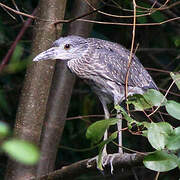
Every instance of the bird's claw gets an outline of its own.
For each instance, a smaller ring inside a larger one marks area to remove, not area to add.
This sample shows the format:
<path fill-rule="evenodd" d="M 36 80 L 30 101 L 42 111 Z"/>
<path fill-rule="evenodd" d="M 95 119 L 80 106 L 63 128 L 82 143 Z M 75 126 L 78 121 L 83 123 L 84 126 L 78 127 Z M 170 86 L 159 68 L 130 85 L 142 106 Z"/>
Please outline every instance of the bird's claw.
<path fill-rule="evenodd" d="M 110 165 L 110 169 L 112 175 L 114 170 L 113 165 L 113 161 L 116 156 L 120 154 L 118 153 L 114 153 L 116 154 L 108 154 L 102 157 L 102 166 L 103 168 L 108 165 Z M 95 157 L 89 160 L 88 160 L 87 164 L 87 168 L 93 167 L 92 166 L 92 161 L 94 161 L 95 159 L 97 165 L 98 163 L 98 156 L 95 156 Z M 103 171 L 101 169 L 98 170 Z"/>
<path fill-rule="evenodd" d="M 88 160 L 86 164 L 87 168 L 91 168 L 93 166 L 92 162 L 95 160 L 97 164 L 98 160 L 98 156 L 96 156 Z"/>

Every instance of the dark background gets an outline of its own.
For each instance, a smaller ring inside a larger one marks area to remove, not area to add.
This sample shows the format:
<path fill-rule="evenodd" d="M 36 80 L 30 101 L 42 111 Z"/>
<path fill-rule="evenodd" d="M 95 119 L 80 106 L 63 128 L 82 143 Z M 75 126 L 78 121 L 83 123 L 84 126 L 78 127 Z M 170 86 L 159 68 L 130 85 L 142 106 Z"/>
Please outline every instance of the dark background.
<path fill-rule="evenodd" d="M 180 67 L 179 59 L 180 35 L 180 25 L 179 21 L 172 21 L 163 25 L 151 26 L 137 26 L 136 31 L 135 46 L 139 45 L 136 55 L 140 60 L 143 65 L 147 68 L 154 68 L 162 70 L 166 72 L 153 71 L 149 71 L 159 88 L 163 89 L 164 94 L 172 81 L 169 75 L 166 71 L 179 71 Z M 18 44 L 8 64 L 4 68 L 0 75 L 0 120 L 8 123 L 13 128 L 17 108 L 27 64 L 31 61 L 31 50 L 33 23 L 27 30 Z M 67 121 L 65 127 L 61 144 L 62 146 L 59 150 L 60 158 L 57 157 L 57 169 L 63 166 L 82 159 L 91 157 L 97 155 L 97 149 L 90 151 L 78 152 L 74 150 L 67 150 L 66 147 L 81 149 L 90 147 L 90 142 L 86 139 L 85 134 L 87 127 L 93 122 L 102 119 L 104 117 L 80 118 L 76 118 Z M 90 89 L 82 80 L 78 79 L 76 82 L 73 92 L 69 108 L 68 117 L 72 117 L 88 115 L 95 115 L 99 114 L 103 115 L 103 111 L 100 103 L 96 95 L 92 93 Z M 23 24 L 22 20 L 19 15 L 10 12 L 13 18 L 3 9 L 0 6 L 0 62 L 4 58 L 18 33 L 21 29 Z M 127 26 L 109 25 L 95 24 L 92 31 L 91 36 L 116 42 L 121 44 L 130 50 L 132 37 L 132 26 Z M 139 151 L 148 151 L 152 150 L 146 138 L 140 136 L 136 136 L 126 131 L 123 135 L 123 146 Z M 141 23 L 160 22 L 174 17 L 169 13 L 169 14 L 164 11 L 159 11 L 153 15 L 137 19 L 137 23 Z M 35 0 L 17 0 L 16 3 L 20 10 L 30 15 L 39 2 Z M 132 19 L 113 18 L 108 16 L 97 14 L 97 20 L 102 21 L 132 23 Z M 120 15 L 132 15 L 132 13 L 120 10 L 119 8 L 113 6 L 113 3 L 110 3 L 111 6 L 105 7 L 101 10 L 105 12 Z M 160 174 L 160 179 L 178 179 L 179 170 L 174 170 L 169 172 Z M 2 154 L 0 162 L 0 179 L 3 179 L 6 165 L 6 157 Z M 115 1 L 122 7 L 128 9 L 133 9 L 132 5 L 129 1 L 125 0 L 123 1 Z M 66 18 L 67 20 L 72 9 L 73 0 L 69 0 L 66 10 Z M 77 179 L 101 179 L 103 178 L 93 174 L 87 178 L 85 174 Z M 167 115 L 163 115 L 164 120 L 170 122 L 174 126 L 176 126 L 176 121 Z M 170 9 L 177 17 L 180 10 L 180 6 L 176 6 Z M 150 7 L 149 1 L 137 1 L 137 4 L 146 7 Z M 135 117 L 139 120 L 142 120 L 146 117 L 141 113 L 136 113 Z M 12 1 L 2 0 L 2 2 L 10 7 L 14 8 Z M 173 99 L 177 100 L 180 96 L 169 94 L 167 99 Z M 170 92 L 178 93 L 177 87 L 173 86 Z M 116 150 L 115 146 L 111 145 L 109 149 L 110 152 Z M 67 26 L 65 23 L 63 30 L 64 35 L 66 32 Z M 143 174 L 143 168 L 139 169 Z M 145 173 L 150 173 L 152 176 L 152 172 L 144 172 Z M 25 21 L 28 18 L 23 17 Z M 165 112 L 163 108 L 161 112 Z M 148 178 L 153 179 L 150 175 L 149 177 Z M 127 174 L 127 179 L 130 178 Z"/>

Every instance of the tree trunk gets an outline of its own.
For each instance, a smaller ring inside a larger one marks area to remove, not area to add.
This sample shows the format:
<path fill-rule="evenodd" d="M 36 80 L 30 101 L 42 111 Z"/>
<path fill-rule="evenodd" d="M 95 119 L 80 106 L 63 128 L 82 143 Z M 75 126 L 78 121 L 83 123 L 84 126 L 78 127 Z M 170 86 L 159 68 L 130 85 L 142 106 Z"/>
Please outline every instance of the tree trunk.
<path fill-rule="evenodd" d="M 45 114 L 47 101 L 50 87 L 54 71 L 55 61 L 44 61 L 46 62 L 33 63 L 28 67 L 21 96 L 17 114 L 15 127 L 14 132 L 16 137 L 27 140 L 34 143 L 34 144 L 39 145 L 42 128 L 43 123 Z M 33 55 L 35 55 L 42 51 L 50 47 L 51 42 L 55 40 L 56 29 L 52 23 L 54 22 L 37 20 L 37 23 L 34 30 L 35 36 L 33 43 Z M 63 19 L 64 15 L 66 0 L 56 0 L 46 1 L 40 0 L 38 7 L 38 15 L 39 19 Z M 14 161 L 9 161 L 6 176 L 6 180 L 26 180 L 35 175 L 36 171 L 35 167 L 23 165 Z M 62 25 L 58 25 L 58 30 L 60 33 Z"/>
<path fill-rule="evenodd" d="M 41 176 L 53 171 L 56 158 L 57 151 L 64 127 L 66 115 L 67 113 L 73 87 L 75 81 L 75 77 L 73 75 L 67 68 L 66 63 L 59 60 L 57 60 L 56 67 L 49 98 L 47 107 L 46 120 L 45 124 L 46 124 L 43 134 L 41 146 L 41 158 L 39 163 L 37 172 L 37 176 Z M 77 21 L 70 24 L 67 34 L 82 35 L 80 36 L 87 37 L 90 33 L 94 24 L 81 22 Z M 71 16 L 74 17 L 84 14 L 92 10 L 85 1 L 79 0 L 75 0 L 74 3 L 73 11 Z M 99 0 L 91 0 L 90 3 L 96 6 Z M 87 17 L 92 19 L 95 15 L 93 14 Z"/>

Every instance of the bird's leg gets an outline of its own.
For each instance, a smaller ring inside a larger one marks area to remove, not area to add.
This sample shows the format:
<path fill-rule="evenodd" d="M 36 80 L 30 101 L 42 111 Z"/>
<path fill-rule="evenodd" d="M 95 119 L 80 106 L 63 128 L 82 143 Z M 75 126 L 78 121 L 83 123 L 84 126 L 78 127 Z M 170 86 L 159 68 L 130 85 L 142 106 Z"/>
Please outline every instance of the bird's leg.
<path fill-rule="evenodd" d="M 106 147 L 108 146 L 105 144 L 103 149 L 102 156 L 102 166 L 104 167 L 109 164 L 110 166 L 110 170 L 112 175 L 113 173 L 113 169 L 114 171 L 113 165 L 113 161 L 115 157 L 119 155 L 118 153 L 112 154 L 107 154 Z M 120 113 L 121 112 L 117 112 L 117 114 L 116 118 L 120 119 L 117 124 L 118 128 L 118 132 L 119 144 L 121 147 L 122 143 L 122 137 L 121 133 L 122 134 L 121 130 L 122 126 L 122 117 Z M 106 118 L 107 120 L 111 117 L 110 116 L 106 103 L 103 101 L 101 101 L 101 102 L 103 106 L 105 116 L 105 120 Z M 96 160 L 96 164 L 98 161 L 98 156 L 95 157 L 91 159 L 87 162 L 87 167 L 91 167 L 91 162 L 94 160 Z M 108 130 L 106 130 L 104 134 L 104 140 L 107 140 L 108 136 Z M 122 153 L 122 149 L 123 148 L 119 147 L 119 153 Z"/>
<path fill-rule="evenodd" d="M 113 164 L 114 157 L 115 159 L 118 155 L 119 157 L 119 153 L 123 154 L 121 153 L 123 153 L 122 146 L 122 115 L 120 111 L 118 109 L 117 112 L 116 118 L 118 118 L 119 119 L 117 123 L 118 135 L 118 145 L 119 143 L 118 153 L 111 154 L 107 154 L 106 150 L 105 152 L 106 152 L 106 156 L 103 157 L 103 166 L 107 165 L 108 163 L 110 166 L 110 170 L 112 175 L 113 173 L 113 169 L 114 171 Z M 106 114 L 106 110 L 105 112 L 106 109 L 104 109 L 105 114 Z M 103 154 L 104 156 L 105 154 L 105 153 Z"/>
<path fill-rule="evenodd" d="M 107 145 L 105 144 L 103 149 L 102 156 L 102 166 L 104 167 L 109 164 L 110 166 L 110 170 L 112 175 L 113 173 L 113 169 L 114 171 L 113 165 L 113 161 L 117 154 L 118 153 L 114 154 L 107 154 L 107 150 L 106 149 Z M 121 123 L 122 118 L 120 113 L 120 115 L 118 114 L 117 113 L 117 118 L 121 119 L 120 120 L 119 122 L 118 120 L 118 130 L 120 134 L 119 135 L 119 143 L 121 143 L 120 145 L 122 144 L 121 131 L 122 121 Z M 103 106 L 105 116 L 105 120 L 106 119 L 108 120 L 110 117 L 109 110 L 108 112 L 107 104 L 103 101 L 101 101 L 101 102 Z M 104 134 L 104 140 L 107 140 L 108 138 L 108 129 L 107 129 Z M 120 149 L 119 147 L 119 152 L 122 151 L 121 147 Z"/>
<path fill-rule="evenodd" d="M 118 142 L 119 146 L 118 149 L 118 153 L 111 154 L 107 154 L 105 161 L 103 162 L 103 166 L 108 165 L 106 164 L 110 164 L 110 168 L 111 174 L 113 174 L 113 170 L 114 170 L 113 166 L 113 162 L 114 158 L 116 158 L 119 154 L 120 153 L 122 154 L 123 153 L 122 146 L 122 115 L 120 111 L 118 109 L 117 112 L 116 118 L 117 118 L 119 119 L 117 123 L 118 135 Z"/>
<path fill-rule="evenodd" d="M 107 149 L 106 151 L 107 145 L 105 143 L 102 154 L 105 155 L 107 155 Z M 104 141 L 107 140 L 108 136 L 108 130 L 106 130 L 104 134 L 104 138 L 103 139 Z"/>
<path fill-rule="evenodd" d="M 102 102 L 105 117 L 106 121 L 107 120 L 111 117 L 110 116 L 106 103 L 105 104 L 103 100 L 103 103 L 101 100 L 101 104 Z M 105 143 L 102 154 L 104 155 L 102 156 L 106 156 L 107 154 L 107 149 L 106 151 L 107 146 Z M 108 139 L 108 130 L 106 130 L 104 134 L 104 138 L 103 139 L 104 141 Z"/>
<path fill-rule="evenodd" d="M 119 119 L 117 123 L 118 135 L 118 142 L 119 146 L 118 151 L 119 153 L 123 153 L 122 146 L 122 115 L 120 111 L 118 109 L 117 112 L 116 118 L 118 118 Z"/>
<path fill-rule="evenodd" d="M 100 98 L 100 100 L 102 104 L 104 112 L 104 116 L 107 121 L 110 117 L 109 111 L 108 110 L 107 105 L 103 98 Z M 106 143 L 103 148 L 102 155 L 102 164 L 103 168 L 107 163 L 108 161 L 107 150 L 106 151 L 107 146 Z M 91 159 L 87 162 L 87 167 L 91 167 L 90 163 L 94 160 L 96 160 L 97 165 L 98 163 L 98 156 L 95 157 Z M 108 129 L 105 130 L 107 131 L 105 131 L 103 139 L 104 141 L 108 139 Z"/>

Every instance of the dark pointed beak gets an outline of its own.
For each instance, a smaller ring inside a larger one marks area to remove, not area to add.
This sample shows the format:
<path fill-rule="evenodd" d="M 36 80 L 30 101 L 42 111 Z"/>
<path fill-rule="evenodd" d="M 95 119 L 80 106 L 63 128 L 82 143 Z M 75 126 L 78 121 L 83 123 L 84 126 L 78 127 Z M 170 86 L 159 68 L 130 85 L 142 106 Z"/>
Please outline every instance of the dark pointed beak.
<path fill-rule="evenodd" d="M 34 58 L 33 61 L 38 61 L 42 60 L 55 59 L 57 58 L 58 50 L 57 52 L 57 47 L 53 47 L 49 49 L 48 50 L 41 53 Z"/>

